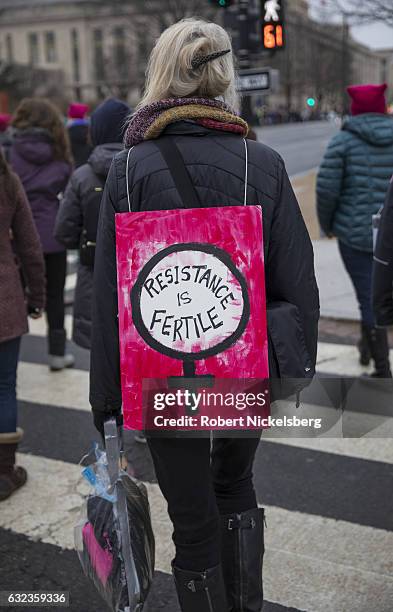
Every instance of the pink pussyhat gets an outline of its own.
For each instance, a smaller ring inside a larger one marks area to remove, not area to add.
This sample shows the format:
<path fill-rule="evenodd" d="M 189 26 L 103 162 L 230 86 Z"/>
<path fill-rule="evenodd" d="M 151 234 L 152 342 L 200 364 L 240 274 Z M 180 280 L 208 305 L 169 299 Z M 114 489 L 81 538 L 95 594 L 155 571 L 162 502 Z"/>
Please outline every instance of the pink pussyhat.
<path fill-rule="evenodd" d="M 387 109 L 385 94 L 388 85 L 385 83 L 380 85 L 366 84 L 368 85 L 352 85 L 346 89 L 352 100 L 351 109 L 351 115 L 357 115 L 365 113 L 386 113 Z"/>
<path fill-rule="evenodd" d="M 68 117 L 71 119 L 83 119 L 89 110 L 89 106 L 87 104 L 79 103 L 72 103 L 69 105 L 68 112 Z"/>
<path fill-rule="evenodd" d="M 5 132 L 8 127 L 12 118 L 12 117 L 10 114 L 6 113 L 1 113 L 0 116 L 0 132 Z"/>

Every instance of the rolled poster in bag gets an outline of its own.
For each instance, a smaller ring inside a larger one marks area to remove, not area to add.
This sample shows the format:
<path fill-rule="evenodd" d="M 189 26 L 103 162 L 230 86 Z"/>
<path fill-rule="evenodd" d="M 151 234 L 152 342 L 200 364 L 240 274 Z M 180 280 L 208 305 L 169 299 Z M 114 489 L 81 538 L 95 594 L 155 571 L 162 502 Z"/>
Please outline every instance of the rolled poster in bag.
<path fill-rule="evenodd" d="M 105 440 L 106 452 L 95 449 L 95 461 L 86 467 L 82 473 L 93 488 L 83 509 L 82 516 L 74 530 L 75 544 L 82 567 L 85 573 L 92 581 L 112 612 L 141 612 L 153 580 L 155 549 L 146 487 L 120 468 L 120 439 L 115 420 L 111 420 L 105 423 Z"/>

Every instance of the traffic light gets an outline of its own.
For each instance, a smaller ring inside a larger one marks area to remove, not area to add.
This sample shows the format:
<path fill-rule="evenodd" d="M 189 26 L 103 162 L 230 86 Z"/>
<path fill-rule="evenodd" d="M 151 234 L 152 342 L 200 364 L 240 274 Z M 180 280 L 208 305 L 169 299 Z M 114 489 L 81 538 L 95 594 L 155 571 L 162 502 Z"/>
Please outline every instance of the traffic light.
<path fill-rule="evenodd" d="M 263 47 L 268 50 L 275 50 L 283 48 L 285 44 L 284 29 L 284 0 L 261 0 L 262 32 L 262 39 Z"/>
<path fill-rule="evenodd" d="M 210 3 L 220 8 L 226 8 L 230 6 L 233 2 L 233 0 L 210 0 Z"/>
<path fill-rule="evenodd" d="M 316 105 L 316 101 L 315 98 L 311 97 L 310 96 L 307 100 L 307 105 L 311 108 L 312 108 Z"/>

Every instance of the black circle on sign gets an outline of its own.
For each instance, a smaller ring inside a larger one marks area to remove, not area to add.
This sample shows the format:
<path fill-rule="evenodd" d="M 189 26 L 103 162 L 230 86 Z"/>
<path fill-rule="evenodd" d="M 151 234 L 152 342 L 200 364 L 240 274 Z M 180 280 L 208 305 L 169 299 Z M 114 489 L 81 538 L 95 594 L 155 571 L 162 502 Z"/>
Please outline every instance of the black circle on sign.
<path fill-rule="evenodd" d="M 136 281 L 131 290 L 131 301 L 133 322 L 139 334 L 150 347 L 164 355 L 177 359 L 185 361 L 201 360 L 215 355 L 229 348 L 241 337 L 248 323 L 250 315 L 250 304 L 246 279 L 236 267 L 228 253 L 215 245 L 200 243 L 178 243 L 161 250 L 149 259 L 140 272 Z M 229 269 L 240 285 L 243 299 L 243 311 L 237 328 L 232 334 L 214 346 L 195 353 L 190 353 L 170 348 L 155 339 L 146 326 L 142 318 L 141 309 L 141 295 L 143 287 L 149 275 L 156 265 L 167 256 L 175 252 L 182 252 L 185 251 L 200 251 L 212 255 L 218 259 Z"/>

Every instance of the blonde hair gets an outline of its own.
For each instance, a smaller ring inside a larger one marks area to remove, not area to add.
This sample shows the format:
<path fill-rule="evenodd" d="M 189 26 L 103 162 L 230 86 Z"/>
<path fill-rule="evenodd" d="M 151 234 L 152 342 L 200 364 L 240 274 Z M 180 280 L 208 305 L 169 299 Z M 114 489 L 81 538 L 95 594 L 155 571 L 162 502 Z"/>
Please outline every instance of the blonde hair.
<path fill-rule="evenodd" d="M 231 41 L 227 32 L 220 25 L 197 18 L 187 18 L 175 23 L 164 31 L 158 39 L 151 53 L 147 67 L 145 91 L 142 99 L 138 105 L 138 109 L 148 104 L 162 99 L 192 97 L 220 98 L 236 111 L 240 108 L 235 86 L 235 74 L 234 61 L 232 52 L 206 63 L 196 69 L 192 69 L 192 60 L 199 56 L 229 49 L 232 51 Z"/>

